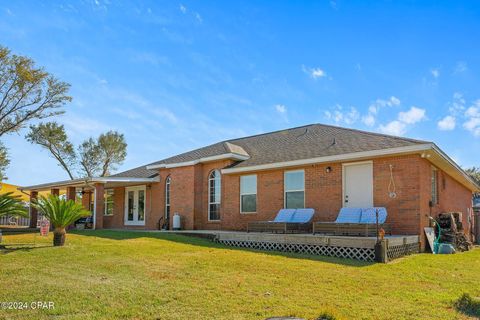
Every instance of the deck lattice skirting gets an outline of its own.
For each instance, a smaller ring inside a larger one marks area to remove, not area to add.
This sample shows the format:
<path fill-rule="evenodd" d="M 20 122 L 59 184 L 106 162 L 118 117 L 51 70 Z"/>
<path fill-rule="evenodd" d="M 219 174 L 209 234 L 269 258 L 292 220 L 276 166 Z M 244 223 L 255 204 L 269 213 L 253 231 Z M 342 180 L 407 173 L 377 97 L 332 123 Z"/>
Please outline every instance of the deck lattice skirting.
<path fill-rule="evenodd" d="M 387 247 L 387 252 L 388 260 L 393 260 L 401 257 L 419 252 L 419 247 L 418 243 L 411 243 L 409 244 L 405 244 L 395 245 Z"/>
<path fill-rule="evenodd" d="M 315 255 L 331 256 L 341 258 L 347 258 L 366 261 L 374 261 L 375 257 L 375 252 L 373 248 L 361 248 L 341 247 L 323 246 L 319 245 L 297 244 L 274 243 L 268 242 L 245 241 L 225 240 L 217 240 L 216 241 L 224 245 L 270 251 L 290 252 L 297 253 Z"/>
<path fill-rule="evenodd" d="M 307 235 L 265 234 L 255 233 L 226 233 L 224 234 L 217 234 L 213 241 L 229 246 L 269 251 L 289 252 L 296 253 L 354 259 L 371 262 L 376 260 L 375 253 L 376 238 Z M 386 239 L 386 254 L 389 261 L 410 254 L 419 252 L 418 236 L 399 236 Z"/>

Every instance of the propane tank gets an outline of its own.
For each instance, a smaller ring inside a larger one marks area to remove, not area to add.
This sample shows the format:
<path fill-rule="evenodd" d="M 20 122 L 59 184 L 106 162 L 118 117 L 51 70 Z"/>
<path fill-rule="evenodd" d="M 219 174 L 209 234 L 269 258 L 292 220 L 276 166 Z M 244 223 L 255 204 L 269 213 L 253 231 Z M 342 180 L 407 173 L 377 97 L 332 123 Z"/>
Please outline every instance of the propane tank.
<path fill-rule="evenodd" d="M 175 213 L 173 217 L 173 230 L 180 230 L 181 228 L 181 218 L 179 214 L 177 213 Z"/>

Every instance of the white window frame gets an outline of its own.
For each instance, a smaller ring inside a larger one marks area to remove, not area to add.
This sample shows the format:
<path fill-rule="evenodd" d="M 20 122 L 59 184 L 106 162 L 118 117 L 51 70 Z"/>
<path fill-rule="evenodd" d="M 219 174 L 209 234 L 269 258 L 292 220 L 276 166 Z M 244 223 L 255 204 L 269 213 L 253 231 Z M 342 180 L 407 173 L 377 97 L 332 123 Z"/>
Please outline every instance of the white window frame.
<path fill-rule="evenodd" d="M 284 188 L 283 192 L 284 200 L 284 206 L 282 207 L 286 208 L 286 193 L 289 192 L 298 192 L 302 191 L 304 194 L 304 199 L 303 208 L 305 208 L 306 197 L 305 186 L 305 170 L 303 169 L 299 169 L 297 170 L 292 170 L 284 171 Z M 286 190 L 286 176 L 288 173 L 292 173 L 295 172 L 303 172 L 304 179 L 303 184 L 303 190 Z"/>
<path fill-rule="evenodd" d="M 244 175 L 240 176 L 240 213 L 243 214 L 252 214 L 257 213 L 258 207 L 258 201 L 257 203 L 258 197 L 257 198 L 258 188 L 258 178 L 257 174 L 252 174 L 250 175 Z M 249 211 L 243 211 L 242 204 L 242 196 L 245 195 L 255 195 L 256 203 L 256 210 L 251 212 Z M 242 187 L 241 189 L 242 182 L 242 178 L 245 177 L 250 177 L 253 176 L 255 177 L 255 193 L 242 193 Z"/>
<path fill-rule="evenodd" d="M 104 193 L 105 197 L 104 210 L 104 216 L 113 216 L 114 214 L 114 196 L 115 192 L 113 188 L 108 188 L 110 189 L 105 189 Z M 108 214 L 107 211 L 107 198 L 108 200 L 107 194 L 110 190 L 112 192 L 111 197 L 111 202 L 113 206 L 112 209 L 112 213 Z"/>
<path fill-rule="evenodd" d="M 207 200 L 208 206 L 208 221 L 211 222 L 217 222 L 221 220 L 221 218 L 219 219 L 211 219 L 210 216 L 210 206 L 211 204 L 215 204 L 221 206 L 221 188 L 222 190 L 221 174 L 220 170 L 216 169 L 210 172 L 208 178 L 207 184 L 208 192 L 208 202 Z M 219 184 L 219 188 L 218 192 L 220 193 L 219 202 L 210 202 L 211 200 L 211 191 L 210 184 L 211 180 L 215 180 L 216 178 L 211 177 L 213 173 L 219 174 L 218 175 Z M 221 213 L 219 208 L 219 210 L 219 216 L 222 216 L 220 215 Z"/>
<path fill-rule="evenodd" d="M 431 168 L 431 200 L 433 205 L 435 205 L 439 204 L 439 191 L 438 189 L 439 185 L 438 180 L 439 176 L 439 172 L 437 168 L 433 166 Z M 434 185 L 434 180 L 435 182 L 435 188 Z M 434 178 L 435 176 L 435 180 Z M 434 193 L 435 191 L 435 195 Z"/>
<path fill-rule="evenodd" d="M 165 183 L 165 206 L 164 219 L 167 219 L 167 207 L 168 209 L 169 215 L 168 219 L 170 219 L 171 211 L 171 180 L 172 180 L 170 175 L 166 178 Z"/>

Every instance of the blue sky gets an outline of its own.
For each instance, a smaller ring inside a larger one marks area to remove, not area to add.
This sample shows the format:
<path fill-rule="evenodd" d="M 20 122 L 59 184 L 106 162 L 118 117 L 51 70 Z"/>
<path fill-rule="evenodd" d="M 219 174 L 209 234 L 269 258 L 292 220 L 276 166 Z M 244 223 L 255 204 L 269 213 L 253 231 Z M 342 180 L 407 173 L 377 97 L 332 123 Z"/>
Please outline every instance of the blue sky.
<path fill-rule="evenodd" d="M 95 0 L 91 1 L 0 1 L 0 43 L 18 54 L 27 55 L 62 80 L 70 83 L 73 102 L 66 107 L 66 114 L 56 120 L 64 124 L 73 142 L 77 143 L 111 129 L 124 133 L 129 144 L 127 160 L 119 169 L 126 169 L 222 140 L 319 122 L 434 141 L 462 166 L 480 166 L 476 151 L 480 146 L 480 7 L 475 1 L 388 1 L 384 2 L 364 1 L 251 1 L 167 1 L 122 2 Z M 23 131 L 3 139 L 10 151 L 12 162 L 7 174 L 11 183 L 26 185 L 68 178 L 48 153 L 25 141 Z"/>

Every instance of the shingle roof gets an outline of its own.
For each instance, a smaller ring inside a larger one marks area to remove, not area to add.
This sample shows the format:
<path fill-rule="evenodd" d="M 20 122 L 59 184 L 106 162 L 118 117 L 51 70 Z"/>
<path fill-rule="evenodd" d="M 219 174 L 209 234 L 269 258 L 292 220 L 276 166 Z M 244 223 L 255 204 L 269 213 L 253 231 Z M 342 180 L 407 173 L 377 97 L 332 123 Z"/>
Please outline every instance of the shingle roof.
<path fill-rule="evenodd" d="M 153 164 L 169 164 L 196 160 L 201 158 L 219 155 L 231 152 L 246 152 L 251 158 L 235 163 L 233 167 L 242 167 L 288 161 L 297 160 L 359 152 L 385 149 L 423 144 L 431 142 L 369 132 L 320 124 L 313 124 L 304 126 L 220 142 L 152 163 Z M 148 170 L 144 166 L 114 175 L 115 176 L 125 176 L 133 174 L 143 177 L 147 175 L 153 175 L 156 171 Z"/>
<path fill-rule="evenodd" d="M 152 178 L 158 175 L 158 171 L 156 170 L 150 170 L 146 169 L 146 165 L 135 168 L 122 172 L 121 172 L 110 176 L 113 177 L 122 177 L 141 178 Z"/>

